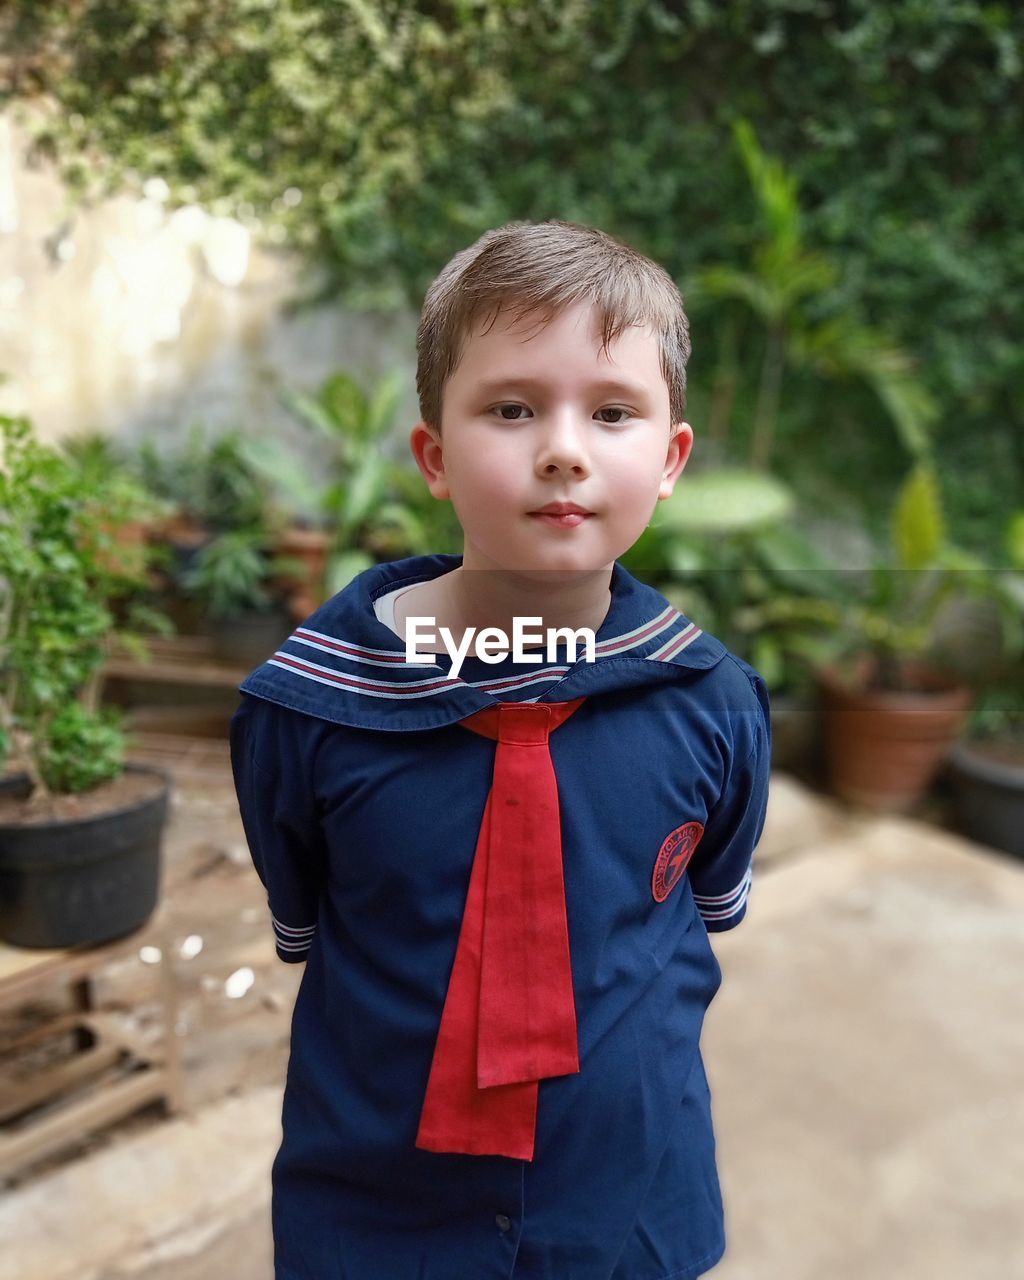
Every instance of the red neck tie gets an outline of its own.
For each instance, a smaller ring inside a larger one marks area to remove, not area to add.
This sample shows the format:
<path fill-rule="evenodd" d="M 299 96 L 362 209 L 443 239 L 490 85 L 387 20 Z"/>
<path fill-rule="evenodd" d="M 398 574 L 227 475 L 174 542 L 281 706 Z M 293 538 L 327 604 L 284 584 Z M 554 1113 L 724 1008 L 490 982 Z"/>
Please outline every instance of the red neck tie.
<path fill-rule="evenodd" d="M 580 1071 L 566 909 L 557 785 L 549 748 L 549 734 L 574 713 L 586 698 L 560 703 L 508 703 L 473 714 L 459 723 L 497 742 L 492 784 L 480 828 L 463 920 L 415 1144 L 417 1148 L 440 1152 L 504 1155 L 527 1160 L 533 1159 L 539 1080 Z"/>

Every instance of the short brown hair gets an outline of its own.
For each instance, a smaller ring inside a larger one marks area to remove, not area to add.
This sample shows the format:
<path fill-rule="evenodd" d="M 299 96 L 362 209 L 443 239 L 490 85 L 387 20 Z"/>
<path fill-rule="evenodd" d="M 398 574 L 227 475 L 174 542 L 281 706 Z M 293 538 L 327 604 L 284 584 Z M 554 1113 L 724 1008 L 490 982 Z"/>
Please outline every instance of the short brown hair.
<path fill-rule="evenodd" d="M 597 307 L 601 326 L 602 353 L 627 326 L 651 326 L 660 341 L 662 370 L 668 388 L 672 424 L 683 421 L 686 401 L 686 366 L 691 350 L 688 322 L 679 290 L 664 268 L 622 242 L 595 228 L 560 220 L 535 223 L 516 221 L 488 231 L 449 261 L 427 291 L 417 332 L 417 388 L 422 419 L 440 433 L 444 387 L 460 361 L 465 341 L 479 319 L 487 315 L 492 326 L 502 309 L 513 308 L 516 320 L 540 312 L 546 323 L 566 308 L 588 300 Z"/>

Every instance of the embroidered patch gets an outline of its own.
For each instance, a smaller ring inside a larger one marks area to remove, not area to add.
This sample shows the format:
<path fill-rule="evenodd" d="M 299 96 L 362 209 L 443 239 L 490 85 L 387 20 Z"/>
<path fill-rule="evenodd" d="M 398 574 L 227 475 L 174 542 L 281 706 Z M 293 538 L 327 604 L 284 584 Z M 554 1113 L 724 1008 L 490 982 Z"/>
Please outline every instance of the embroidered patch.
<path fill-rule="evenodd" d="M 672 831 L 663 842 L 655 866 L 652 881 L 652 890 L 655 901 L 662 902 L 667 898 L 685 871 L 686 867 L 704 832 L 704 826 L 699 822 L 691 820 Z"/>

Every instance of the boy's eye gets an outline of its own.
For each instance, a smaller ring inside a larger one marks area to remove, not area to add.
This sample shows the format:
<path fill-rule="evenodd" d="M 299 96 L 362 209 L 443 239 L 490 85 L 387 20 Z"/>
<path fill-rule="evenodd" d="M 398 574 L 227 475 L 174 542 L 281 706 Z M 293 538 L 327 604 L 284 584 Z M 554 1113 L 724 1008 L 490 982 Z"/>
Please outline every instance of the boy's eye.
<path fill-rule="evenodd" d="M 514 403 L 504 403 L 494 406 L 494 410 L 506 421 L 516 421 L 521 420 L 518 411 L 529 412 L 524 405 Z M 607 425 L 621 425 L 627 417 L 632 416 L 630 410 L 619 406 L 607 406 L 595 411 L 599 414 L 617 414 L 621 416 L 616 419 L 603 419 Z"/>
<path fill-rule="evenodd" d="M 525 406 L 513 403 L 503 403 L 495 406 L 495 410 L 507 421 L 515 421 L 519 420 L 518 415 L 512 417 L 505 415 L 505 410 L 516 410 L 525 409 Z"/>

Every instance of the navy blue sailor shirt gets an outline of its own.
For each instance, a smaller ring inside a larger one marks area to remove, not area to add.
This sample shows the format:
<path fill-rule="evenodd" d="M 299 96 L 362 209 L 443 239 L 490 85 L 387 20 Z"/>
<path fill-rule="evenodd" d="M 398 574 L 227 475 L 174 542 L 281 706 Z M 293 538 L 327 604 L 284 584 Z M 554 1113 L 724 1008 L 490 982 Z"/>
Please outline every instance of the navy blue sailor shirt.
<path fill-rule="evenodd" d="M 375 599 L 459 568 L 461 555 L 425 555 L 378 565 L 363 572 L 299 626 L 277 652 L 245 679 L 231 726 L 231 756 L 241 816 L 256 872 L 265 886 L 278 957 L 305 964 L 294 1007 L 282 1115 L 282 1139 L 271 1169 L 275 1280 L 689 1280 L 711 1269 L 725 1253 L 725 1227 L 709 1089 L 699 1044 L 703 1018 L 723 979 L 708 936 L 744 919 L 767 802 L 771 741 L 768 694 L 758 672 L 615 562 L 608 613 L 596 636 L 596 661 L 558 649 L 555 662 L 466 660 L 453 681 L 449 656 L 409 665 L 402 640 L 375 615 Z M 494 764 L 495 742 L 460 726 L 459 720 L 502 701 L 563 702 L 586 699 L 550 739 L 561 817 L 566 904 L 579 1041 L 580 1072 L 540 1081 L 533 1160 L 421 1150 L 414 1143 L 460 931 L 477 840 Z"/>

